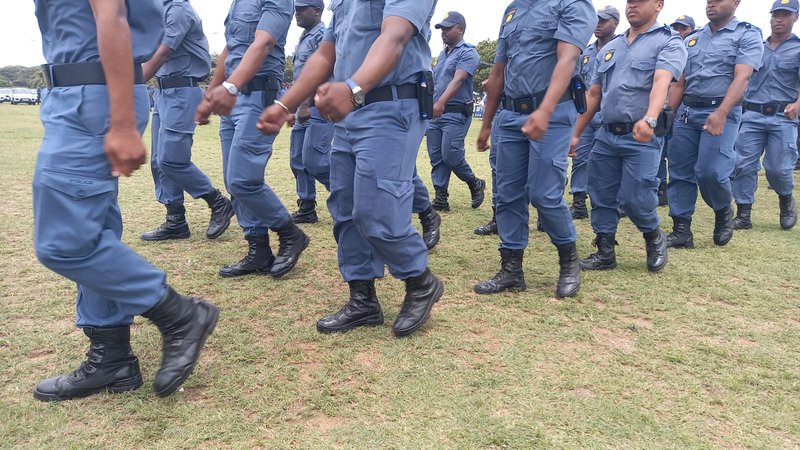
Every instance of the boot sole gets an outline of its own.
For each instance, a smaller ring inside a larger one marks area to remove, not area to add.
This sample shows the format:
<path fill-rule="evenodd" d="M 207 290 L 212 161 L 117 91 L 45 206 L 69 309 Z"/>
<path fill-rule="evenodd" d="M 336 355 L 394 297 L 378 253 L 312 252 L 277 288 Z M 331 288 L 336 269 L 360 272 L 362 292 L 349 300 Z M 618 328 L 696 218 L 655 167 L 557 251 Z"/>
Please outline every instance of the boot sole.
<path fill-rule="evenodd" d="M 325 334 L 330 334 L 349 331 L 356 328 L 364 326 L 379 326 L 384 324 L 384 318 L 382 313 L 376 315 L 370 316 L 354 322 L 342 327 L 334 328 L 329 328 L 321 326 L 317 323 L 316 327 L 318 332 Z"/>
<path fill-rule="evenodd" d="M 227 218 L 225 223 L 226 223 L 224 227 L 221 230 L 214 234 L 209 235 L 211 234 L 206 233 L 206 238 L 212 240 L 217 238 L 223 234 L 229 227 L 232 219 L 235 215 L 235 213 L 232 208 Z"/>
<path fill-rule="evenodd" d="M 219 272 L 219 276 L 225 278 L 234 278 L 251 275 L 270 275 L 270 267 L 265 269 L 258 269 L 251 271 L 240 273 L 235 273 L 237 274 Z"/>
<path fill-rule="evenodd" d="M 573 291 L 567 293 L 561 294 L 560 294 L 557 289 L 555 294 L 557 298 L 572 298 L 577 296 L 580 291 L 580 289 L 581 285 L 579 284 L 577 288 Z"/>
<path fill-rule="evenodd" d="M 433 305 L 438 302 L 443 295 L 444 291 L 444 284 L 441 280 L 437 279 L 437 288 L 433 296 L 433 300 L 428 305 L 425 313 L 422 319 L 416 324 L 410 328 L 403 330 L 399 330 L 394 327 L 392 328 L 393 334 L 397 337 L 403 337 L 411 334 L 423 326 L 429 319 Z"/>
<path fill-rule="evenodd" d="M 42 392 L 37 389 L 34 390 L 34 397 L 38 400 L 46 402 L 61 401 L 87 397 L 89 396 L 106 392 L 109 393 L 123 393 L 139 389 L 143 384 L 143 380 L 141 374 L 138 374 L 137 376 L 118 381 L 109 386 L 100 387 L 87 391 L 82 392 L 81 395 L 77 395 L 61 397 L 55 394 L 51 394 Z"/>
<path fill-rule="evenodd" d="M 749 230 L 753 228 L 752 224 L 745 226 L 740 226 L 734 225 L 733 228 L 735 230 Z"/>
<path fill-rule="evenodd" d="M 171 235 L 167 237 L 159 238 L 148 238 L 143 236 L 139 236 L 142 241 L 152 242 L 172 240 L 188 239 L 191 235 L 192 234 L 188 233 L 184 235 Z"/>
<path fill-rule="evenodd" d="M 498 294 L 504 292 L 510 292 L 515 293 L 522 292 L 527 290 L 527 284 L 523 284 L 521 285 L 516 285 L 503 288 L 499 290 L 483 290 L 479 289 L 477 285 L 473 288 L 474 292 L 480 295 L 489 295 Z"/>
<path fill-rule="evenodd" d="M 481 236 L 485 236 L 496 235 L 499 233 L 497 231 L 485 232 L 479 232 L 478 230 L 474 230 L 474 234 Z"/>
<path fill-rule="evenodd" d="M 276 272 L 270 272 L 271 276 L 276 279 L 280 278 L 286 275 L 293 270 L 299 261 L 300 257 L 305 249 L 307 248 L 310 243 L 310 238 L 306 235 L 302 249 L 298 253 L 293 264 L 290 265 L 280 271 Z"/>
<path fill-rule="evenodd" d="M 612 270 L 617 268 L 617 263 L 612 264 L 604 266 L 599 266 L 591 267 L 581 264 L 581 270 L 594 271 L 599 271 Z"/>
<path fill-rule="evenodd" d="M 731 236 L 725 240 L 723 241 L 716 241 L 718 240 L 714 239 L 714 244 L 718 246 L 723 246 L 727 245 L 732 239 L 733 235 L 732 233 Z"/>
<path fill-rule="evenodd" d="M 666 259 L 664 263 L 664 264 L 654 267 L 649 266 L 647 267 L 649 272 L 654 273 L 656 273 L 662 271 L 666 266 L 668 261 Z"/>
<path fill-rule="evenodd" d="M 167 397 L 176 391 L 188 378 L 192 373 L 198 361 L 203 348 L 207 339 L 216 327 L 219 316 L 219 310 L 215 305 L 207 304 L 210 308 L 211 318 L 200 340 L 197 353 L 193 358 L 193 362 L 187 367 L 179 377 L 168 386 L 161 390 L 155 390 L 156 395 L 160 397 Z"/>

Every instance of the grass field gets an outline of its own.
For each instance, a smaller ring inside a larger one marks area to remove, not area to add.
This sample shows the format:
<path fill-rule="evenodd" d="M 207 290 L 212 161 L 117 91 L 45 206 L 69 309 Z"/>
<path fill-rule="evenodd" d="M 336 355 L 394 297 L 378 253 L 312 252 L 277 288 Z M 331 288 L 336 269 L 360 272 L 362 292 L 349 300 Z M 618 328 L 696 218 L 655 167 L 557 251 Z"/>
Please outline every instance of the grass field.
<path fill-rule="evenodd" d="M 215 242 L 203 238 L 208 214 L 204 201 L 186 201 L 193 236 L 187 242 L 143 243 L 137 236 L 162 221 L 163 209 L 153 198 L 152 180 L 147 168 L 121 183 L 120 199 L 126 227 L 123 240 L 169 274 L 169 281 L 181 291 L 205 297 L 221 307 L 223 316 L 185 390 L 165 400 L 155 397 L 150 384 L 160 361 L 160 338 L 154 326 L 138 318 L 132 338 L 147 384 L 133 393 L 51 404 L 34 401 L 31 390 L 40 379 L 72 370 L 82 359 L 87 340 L 74 326 L 74 285 L 40 266 L 32 250 L 31 178 L 42 130 L 35 107 L 0 105 L 0 447 L 37 448 L 528 448 L 800 448 L 800 230 L 784 232 L 779 229 L 777 198 L 761 178 L 752 231 L 737 232 L 730 245 L 719 249 L 712 244 L 713 215 L 702 204 L 695 220 L 696 251 L 671 251 L 669 267 L 657 276 L 646 271 L 643 239 L 628 220 L 620 226 L 617 271 L 584 274 L 582 291 L 577 299 L 558 300 L 553 297 L 558 255 L 544 234 L 533 231 L 524 264 L 529 288 L 526 293 L 479 297 L 471 291 L 475 281 L 493 275 L 498 266 L 497 237 L 476 237 L 471 229 L 490 218 L 489 202 L 476 211 L 469 208 L 469 192 L 463 184 L 451 187 L 451 212 L 443 215 L 443 240 L 431 255 L 430 265 L 446 282 L 446 295 L 435 307 L 429 324 L 410 338 L 394 339 L 388 325 L 331 336 L 318 335 L 313 324 L 319 317 L 339 308 L 348 292 L 338 273 L 331 218 L 323 206 L 320 223 L 303 227 L 313 240 L 293 274 L 281 282 L 262 275 L 230 280 L 217 277 L 219 266 L 238 260 L 246 250 L 237 225 Z M 288 166 L 288 132 L 278 137 L 267 178 L 287 205 L 295 202 L 293 178 Z M 221 166 L 216 128 L 212 125 L 198 130 L 194 160 L 222 187 Z M 377 288 L 390 325 L 403 298 L 403 283 L 388 277 Z M 488 156 L 471 150 L 478 128 L 472 127 L 468 159 L 480 176 L 489 178 Z M 587 220 L 579 223 L 579 251 L 586 257 L 593 237 Z M 428 154 L 420 152 L 419 173 L 429 174 Z"/>

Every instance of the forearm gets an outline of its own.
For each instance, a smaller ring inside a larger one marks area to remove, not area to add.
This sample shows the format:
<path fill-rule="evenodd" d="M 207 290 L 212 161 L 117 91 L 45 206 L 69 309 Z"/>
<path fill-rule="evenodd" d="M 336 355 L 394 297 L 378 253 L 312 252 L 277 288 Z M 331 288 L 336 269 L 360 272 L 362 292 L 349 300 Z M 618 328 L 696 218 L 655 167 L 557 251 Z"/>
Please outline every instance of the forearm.
<path fill-rule="evenodd" d="M 576 46 L 559 41 L 558 46 L 557 55 L 558 61 L 552 73 L 548 89 L 542 102 L 538 109 L 542 110 L 549 115 L 554 111 L 559 101 L 565 93 L 572 78 L 580 51 Z"/>
<path fill-rule="evenodd" d="M 126 16 L 126 9 L 123 1 L 106 2 L 102 0 L 95 0 L 91 2 L 97 26 L 97 39 L 99 54 L 106 80 L 109 95 L 110 127 L 136 127 L 136 122 L 133 85 L 134 78 L 131 32 Z"/>
<path fill-rule="evenodd" d="M 665 71 L 665 72 L 656 71 L 653 84 L 649 97 L 649 104 L 646 115 L 650 117 L 658 117 L 666 104 L 667 96 L 670 86 L 672 75 Z"/>
<path fill-rule="evenodd" d="M 227 81 L 231 83 L 241 90 L 253 77 L 261 67 L 265 59 L 274 45 L 274 39 L 259 36 L 260 33 L 269 34 L 262 31 L 257 31 L 256 40 L 249 46 L 235 70 L 228 76 Z"/>
<path fill-rule="evenodd" d="M 584 131 L 599 110 L 602 97 L 599 85 L 593 85 L 587 93 L 587 109 L 583 114 L 579 115 L 573 135 L 574 136 L 579 137 Z"/>
<path fill-rule="evenodd" d="M 381 34 L 371 47 L 364 62 L 356 73 L 352 76 L 352 80 L 366 93 L 373 89 L 394 70 L 402 55 L 406 45 L 416 31 L 413 25 L 405 19 L 398 17 L 389 17 L 384 19 Z"/>
<path fill-rule="evenodd" d="M 504 64 L 495 64 L 489 77 L 486 86 L 487 98 L 484 107 L 484 112 L 483 127 L 490 129 L 501 100 L 502 88 L 504 84 Z"/>
<path fill-rule="evenodd" d="M 221 53 L 218 58 L 216 69 L 212 78 L 207 87 L 208 91 L 222 84 L 225 79 L 225 70 L 227 55 L 227 47 Z"/>
<path fill-rule="evenodd" d="M 718 110 L 726 115 L 741 101 L 749 83 L 749 76 L 736 76 L 730 86 L 725 97 Z"/>
<path fill-rule="evenodd" d="M 162 44 L 158 48 L 153 56 L 150 60 L 143 64 L 144 79 L 148 80 L 155 76 L 158 71 L 168 59 L 172 52 L 172 49 Z"/>
<path fill-rule="evenodd" d="M 439 99 L 438 101 L 445 105 L 452 100 L 457 93 L 465 78 L 457 75 L 448 85 L 445 91 Z"/>
<path fill-rule="evenodd" d="M 673 111 L 677 111 L 680 106 L 682 102 L 684 93 L 685 85 L 685 78 L 682 77 L 678 83 L 674 83 L 668 88 L 669 102 L 669 106 Z"/>
<path fill-rule="evenodd" d="M 335 62 L 335 44 L 326 41 L 322 43 L 318 49 L 308 60 L 304 66 L 302 74 L 294 84 L 284 95 L 280 100 L 292 111 L 296 110 L 300 104 L 308 101 L 314 94 L 319 86 L 328 81 L 332 75 Z"/>

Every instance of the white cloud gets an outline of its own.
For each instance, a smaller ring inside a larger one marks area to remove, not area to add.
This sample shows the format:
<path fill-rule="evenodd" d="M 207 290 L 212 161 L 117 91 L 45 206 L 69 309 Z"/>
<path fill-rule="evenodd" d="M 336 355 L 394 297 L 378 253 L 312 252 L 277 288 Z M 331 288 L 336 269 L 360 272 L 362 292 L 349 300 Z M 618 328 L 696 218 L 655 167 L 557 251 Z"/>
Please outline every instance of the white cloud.
<path fill-rule="evenodd" d="M 41 52 L 41 41 L 32 1 L 15 0 L 4 2 L 4 13 L 9 18 L 0 29 L 0 66 L 15 64 L 30 66 L 43 63 L 44 59 Z M 440 21 L 447 11 L 456 10 L 465 15 L 468 25 L 466 40 L 473 43 L 488 38 L 496 38 L 503 12 L 509 3 L 501 0 L 439 0 L 433 21 Z M 213 52 L 218 52 L 224 47 L 224 28 L 223 23 L 230 4 L 224 0 L 193 0 L 192 2 L 203 20 L 205 29 Z M 705 3 L 701 0 L 666 0 L 665 7 L 659 18 L 660 22 L 669 23 L 682 14 L 687 14 L 693 17 L 700 27 L 705 23 Z M 765 36 L 769 34 L 769 7 L 772 2 L 763 0 L 743 0 L 736 15 L 741 20 L 748 20 L 763 30 Z M 618 31 L 623 32 L 627 26 L 624 16 L 625 2 L 621 0 L 613 0 L 606 2 L 595 2 L 598 8 L 609 4 L 618 8 L 624 17 Z M 287 53 L 292 53 L 301 31 L 293 24 L 287 44 Z M 432 47 L 434 55 L 441 51 L 442 45 L 438 33 L 434 32 Z M 325 18 L 330 17 L 327 12 Z"/>

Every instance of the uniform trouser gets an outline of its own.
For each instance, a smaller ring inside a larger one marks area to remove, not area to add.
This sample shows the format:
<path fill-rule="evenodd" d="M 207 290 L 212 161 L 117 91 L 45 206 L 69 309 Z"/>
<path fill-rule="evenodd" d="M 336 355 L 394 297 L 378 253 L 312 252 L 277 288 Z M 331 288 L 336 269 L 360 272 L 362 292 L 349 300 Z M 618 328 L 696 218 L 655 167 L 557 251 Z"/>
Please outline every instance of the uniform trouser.
<path fill-rule="evenodd" d="M 331 193 L 328 204 L 334 223 L 334 236 L 338 244 L 339 269 L 345 281 L 366 280 L 383 277 L 385 264 L 394 278 L 405 279 L 422 274 L 427 266 L 427 250 L 422 238 L 412 225 L 411 219 L 417 155 L 427 124 L 420 116 L 417 99 L 408 99 L 370 104 L 352 113 L 342 122 L 337 125 L 331 156 Z"/>
<path fill-rule="evenodd" d="M 245 236 L 262 236 L 267 234 L 269 229 L 277 229 L 287 224 L 290 219 L 288 212 L 275 193 L 265 182 L 265 169 L 271 155 L 274 136 L 265 136 L 257 130 L 256 124 L 265 106 L 266 92 L 259 91 L 254 93 L 240 95 L 230 115 L 221 117 L 219 134 L 222 148 L 223 170 L 226 187 L 231 196 L 238 223 L 243 228 Z"/>
<path fill-rule="evenodd" d="M 427 137 L 427 148 L 432 168 L 431 175 L 434 187 L 446 189 L 449 185 L 450 176 L 452 172 L 461 180 L 468 183 L 475 179 L 475 175 L 466 160 L 465 139 L 473 118 L 457 113 L 445 113 L 441 117 L 434 119 L 429 122 Z"/>
<path fill-rule="evenodd" d="M 667 135 L 663 140 L 663 144 L 659 164 L 658 173 L 657 175 L 661 183 L 662 184 L 666 184 L 668 175 L 667 164 L 667 157 L 670 145 L 672 139 L 670 135 Z"/>
<path fill-rule="evenodd" d="M 490 136 L 489 164 L 490 164 L 492 183 L 492 204 L 496 209 L 497 203 L 497 178 L 496 174 L 497 160 L 497 143 L 499 139 L 498 131 L 499 129 L 496 115 L 492 125 Z"/>
<path fill-rule="evenodd" d="M 191 160 L 193 137 L 195 128 L 194 111 L 204 95 L 199 87 L 186 87 L 161 90 L 156 94 L 151 129 L 151 167 L 157 200 L 164 205 L 182 205 L 184 200 L 183 192 L 185 191 L 194 198 L 198 198 L 215 190 L 210 180 Z"/>
<path fill-rule="evenodd" d="M 297 195 L 302 200 L 316 200 L 315 180 L 320 182 L 326 189 L 330 190 L 330 153 L 334 132 L 334 125 L 324 120 L 316 107 L 311 107 L 311 118 L 304 124 L 296 124 L 291 133 L 290 148 L 290 166 L 295 176 Z"/>
<path fill-rule="evenodd" d="M 714 112 L 715 108 L 689 108 L 682 104 L 677 113 L 678 118 L 674 128 L 672 141 L 669 147 L 668 160 L 669 173 L 668 196 L 671 217 L 690 218 L 695 210 L 698 186 L 704 202 L 717 212 L 731 204 L 732 196 L 730 179 L 735 166 L 735 155 L 734 146 L 741 116 L 741 107 L 734 108 L 727 118 L 723 134 L 719 136 L 713 136 L 703 130 L 707 117 Z"/>
<path fill-rule="evenodd" d="M 746 111 L 743 115 L 738 137 L 736 141 L 736 167 L 732 184 L 734 198 L 738 204 L 754 204 L 760 158 L 764 155 L 763 163 L 769 185 L 780 195 L 792 194 L 794 187 L 793 170 L 798 157 L 797 141 L 798 125 L 797 120 L 789 120 L 782 114 L 768 116 L 752 111 Z"/>
<path fill-rule="evenodd" d="M 531 140 L 520 131 L 529 116 L 502 109 L 497 118 L 497 223 L 501 243 L 499 248 L 515 250 L 523 249 L 527 246 L 529 233 L 529 202 L 538 209 L 540 220 L 554 245 L 563 245 L 576 242 L 577 237 L 571 214 L 563 196 L 566 177 L 570 142 L 577 116 L 574 104 L 570 101 L 558 104 L 552 115 L 547 133 L 540 142 Z"/>
<path fill-rule="evenodd" d="M 589 161 L 597 132 L 601 125 L 600 113 L 597 112 L 581 135 L 579 142 L 576 148 L 576 154 L 572 159 L 572 168 L 570 182 L 570 193 L 586 193 L 588 188 Z"/>
<path fill-rule="evenodd" d="M 654 136 L 648 144 L 636 142 L 631 135 L 615 136 L 602 127 L 598 132 L 589 165 L 592 176 L 588 182 L 589 195 L 592 199 L 591 225 L 595 233 L 615 233 L 620 219 L 620 208 L 624 211 L 643 234 L 659 228 L 659 217 L 657 212 L 658 200 L 657 192 L 660 181 L 657 175 L 663 144 L 663 138 Z"/>
<path fill-rule="evenodd" d="M 412 204 L 412 211 L 415 215 L 427 210 L 431 206 L 429 198 L 429 192 L 423 181 L 418 175 L 415 168 L 413 180 L 414 194 Z"/>
<path fill-rule="evenodd" d="M 122 220 L 118 203 L 118 178 L 112 177 L 108 159 L 104 151 L 104 136 L 108 129 L 109 113 L 109 99 L 106 85 L 88 85 L 53 89 L 46 95 L 41 111 L 41 118 L 45 129 L 33 180 L 34 235 L 36 256 L 47 268 L 77 283 L 77 326 L 82 327 L 113 327 L 131 325 L 134 316 L 147 312 L 165 295 L 167 277 L 121 241 Z M 140 133 L 146 128 L 149 111 L 148 94 L 145 85 L 136 85 L 135 90 L 135 104 L 137 123 Z"/>

